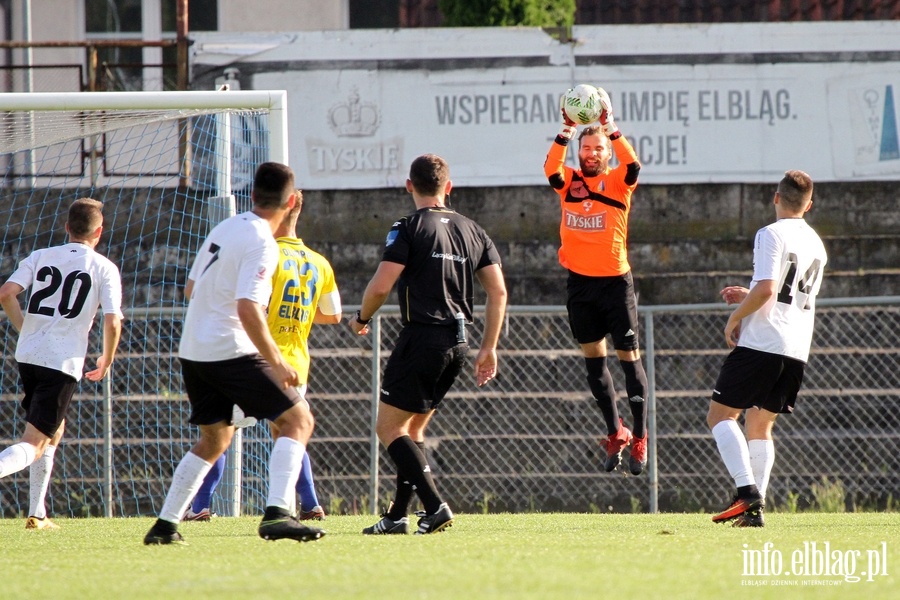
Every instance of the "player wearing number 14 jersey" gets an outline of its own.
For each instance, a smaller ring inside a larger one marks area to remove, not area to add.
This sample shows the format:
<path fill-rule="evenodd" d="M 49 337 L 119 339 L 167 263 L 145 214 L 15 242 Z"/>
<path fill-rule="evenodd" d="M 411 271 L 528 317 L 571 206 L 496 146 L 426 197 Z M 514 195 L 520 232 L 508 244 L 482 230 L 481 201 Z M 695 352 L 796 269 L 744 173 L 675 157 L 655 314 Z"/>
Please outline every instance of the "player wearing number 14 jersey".
<path fill-rule="evenodd" d="M 707 418 L 722 459 L 737 488 L 737 494 L 729 506 L 713 518 L 714 523 L 735 520 L 735 526 L 763 526 L 764 499 L 775 456 L 772 429 L 778 414 L 792 412 L 803 377 L 813 334 L 815 302 L 827 257 L 822 241 L 803 218 L 812 204 L 813 182 L 807 173 L 795 170 L 786 172 L 773 197 L 777 221 L 757 231 L 754 248 L 754 273 L 749 289 L 737 286 L 726 287 L 720 293 L 728 304 L 739 303 L 727 322 L 724 332 L 727 345 L 733 349 L 724 362 L 714 388 Z M 736 421 L 745 410 L 746 439 Z"/>
<path fill-rule="evenodd" d="M 46 517 L 44 502 L 55 452 L 63 433 L 66 413 L 83 370 L 90 332 L 98 307 L 103 309 L 103 350 L 94 369 L 84 374 L 90 381 L 100 381 L 107 373 L 113 361 L 121 332 L 121 282 L 118 268 L 110 261 L 94 251 L 103 230 L 102 204 L 94 199 L 82 198 L 70 205 L 66 224 L 70 243 L 36 251 L 22 261 L 19 267 L 0 288 L 0 301 L 8 319 L 19 333 L 15 355 L 24 391 L 25 431 L 20 441 L 0 452 L 0 478 L 30 466 L 31 487 L 29 516 L 26 529 L 53 529 L 57 527 Z M 23 313 L 17 297 L 30 287 L 31 292 Z"/>

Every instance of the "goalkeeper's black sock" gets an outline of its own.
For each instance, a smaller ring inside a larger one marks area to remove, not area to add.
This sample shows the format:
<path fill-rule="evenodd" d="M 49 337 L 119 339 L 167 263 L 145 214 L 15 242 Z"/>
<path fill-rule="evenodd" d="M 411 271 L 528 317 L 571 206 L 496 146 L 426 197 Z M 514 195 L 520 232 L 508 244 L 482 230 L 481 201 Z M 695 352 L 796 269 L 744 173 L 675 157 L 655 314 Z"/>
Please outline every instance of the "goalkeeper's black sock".
<path fill-rule="evenodd" d="M 586 357 L 584 361 L 587 369 L 587 380 L 593 396 L 604 417 L 608 434 L 611 435 L 619 429 L 619 417 L 616 404 L 614 387 L 611 374 L 607 368 L 607 357 Z"/>
<path fill-rule="evenodd" d="M 648 383 L 645 371 L 640 360 L 635 361 L 620 361 L 625 377 L 625 386 L 629 401 L 629 406 L 633 419 L 632 432 L 636 438 L 644 438 L 646 434 L 647 406 L 646 402 Z"/>

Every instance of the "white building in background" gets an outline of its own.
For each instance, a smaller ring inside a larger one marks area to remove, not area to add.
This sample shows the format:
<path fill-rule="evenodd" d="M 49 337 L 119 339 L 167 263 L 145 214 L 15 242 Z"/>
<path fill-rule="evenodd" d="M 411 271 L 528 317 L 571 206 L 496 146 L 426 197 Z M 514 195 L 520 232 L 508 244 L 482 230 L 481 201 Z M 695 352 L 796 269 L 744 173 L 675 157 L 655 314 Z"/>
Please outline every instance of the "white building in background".
<path fill-rule="evenodd" d="M 135 39 L 159 39 L 161 35 L 175 35 L 176 0 L 0 0 L 0 6 L 5 7 L 11 26 L 13 40 L 22 40 L 22 14 L 30 3 L 33 39 L 37 41 L 64 41 L 83 40 L 98 36 L 111 37 L 120 36 Z M 345 29 L 349 28 L 349 0 L 189 0 L 189 12 L 197 30 L 230 32 L 243 31 L 300 31 Z"/>
<path fill-rule="evenodd" d="M 174 39 L 176 31 L 176 0 L 0 0 L 0 41 L 79 42 L 95 39 L 148 40 Z M 266 32 L 340 30 L 349 28 L 350 0 L 189 0 L 189 31 L 224 32 Z M 82 48 L 40 48 L 30 51 L 15 49 L 0 53 L 0 65 L 14 66 L 33 65 L 80 65 L 87 69 L 86 51 Z M 158 64 L 174 62 L 174 51 L 157 48 L 120 48 L 101 50 L 100 61 L 121 64 Z M 78 82 L 77 70 L 37 73 L 31 83 L 22 82 L 2 91 L 72 91 Z M 143 83 L 135 82 L 143 89 L 160 89 L 162 78 L 158 71 L 155 76 L 144 72 Z M 24 79 L 22 72 L 16 72 L 14 77 Z"/>
<path fill-rule="evenodd" d="M 422 152 L 437 151 L 454 164 L 454 181 L 461 186 L 540 185 L 543 181 L 541 162 L 558 124 L 557 98 L 567 87 L 584 82 L 602 84 L 612 95 L 618 121 L 643 159 L 642 182 L 655 184 L 769 182 L 779 179 L 787 163 L 812 173 L 817 181 L 900 180 L 900 21 L 875 21 L 574 26 L 570 39 L 560 41 L 539 28 L 392 28 L 349 31 L 353 7 L 378 15 L 380 0 L 190 0 L 191 78 L 194 89 L 212 89 L 221 80 L 236 78 L 243 89 L 286 89 L 289 97 L 291 163 L 307 189 L 366 189 L 401 185 L 408 160 Z M 151 40 L 174 39 L 176 0 L 0 0 L 0 19 L 8 38 L 24 40 L 22 8 L 32 7 L 30 38 L 36 41 L 111 39 Z M 174 48 L 104 48 L 103 89 L 171 89 L 172 67 L 175 57 Z M 69 69 L 34 70 L 33 91 L 76 91 L 85 74 Z M 85 49 L 35 49 L 30 65 L 84 64 Z M 0 81 L 0 91 L 21 91 L 22 70 L 12 70 L 13 76 Z M 2 54 L 7 65 L 26 65 L 21 49 Z"/>

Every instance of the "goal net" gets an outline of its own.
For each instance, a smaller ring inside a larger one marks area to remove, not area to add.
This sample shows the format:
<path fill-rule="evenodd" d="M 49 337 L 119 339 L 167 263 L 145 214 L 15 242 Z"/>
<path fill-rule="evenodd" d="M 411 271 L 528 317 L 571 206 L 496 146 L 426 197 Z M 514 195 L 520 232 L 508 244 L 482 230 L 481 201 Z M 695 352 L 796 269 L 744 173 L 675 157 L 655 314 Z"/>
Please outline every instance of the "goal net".
<path fill-rule="evenodd" d="M 51 515 L 153 515 L 160 509 L 177 462 L 196 440 L 198 431 L 187 423 L 191 410 L 184 394 L 176 355 L 184 310 L 183 289 L 193 256 L 211 227 L 230 212 L 247 210 L 254 167 L 264 160 L 287 162 L 285 93 L 281 91 L 219 91 L 215 92 L 142 92 L 59 94 L 0 94 L 0 151 L 2 243 L 0 247 L 0 279 L 5 282 L 21 260 L 36 249 L 66 243 L 65 222 L 68 205 L 80 196 L 103 201 L 104 231 L 98 250 L 117 264 L 122 274 L 125 323 L 116 361 L 107 380 L 99 384 L 82 379 L 68 414 L 65 435 L 56 456 L 47 502 Z M 0 323 L 0 415 L 0 448 L 16 442 L 24 431 L 19 378 L 14 358 L 17 334 L 4 315 Z M 265 459 L 270 444 L 263 428 L 253 428 L 242 444 L 249 458 L 244 472 L 243 507 L 247 511 L 264 502 Z M 26 516 L 29 508 L 29 469 L 0 480 L 0 517 Z M 240 488 L 241 469 L 232 469 L 220 489 L 228 499 Z M 99 318 L 91 339 L 87 365 L 94 366 L 102 341 Z"/>

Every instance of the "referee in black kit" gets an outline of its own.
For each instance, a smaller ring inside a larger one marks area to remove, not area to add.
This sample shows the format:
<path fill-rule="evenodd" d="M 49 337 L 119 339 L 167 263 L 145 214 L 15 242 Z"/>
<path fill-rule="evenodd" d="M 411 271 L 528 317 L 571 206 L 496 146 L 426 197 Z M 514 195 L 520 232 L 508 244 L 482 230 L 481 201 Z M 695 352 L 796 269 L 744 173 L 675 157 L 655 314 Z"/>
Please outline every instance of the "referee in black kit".
<path fill-rule="evenodd" d="M 405 188 L 412 194 L 417 211 L 396 221 L 387 236 L 381 263 L 367 286 L 357 315 L 349 324 L 358 335 L 369 333 L 368 323 L 387 298 L 397 281 L 403 327 L 383 374 L 375 431 L 398 469 L 396 497 L 380 521 L 362 531 L 366 534 L 407 534 L 409 526 L 408 511 L 413 492 L 418 495 L 427 513 L 419 519 L 417 534 L 434 534 L 452 525 L 453 514 L 436 489 L 423 448 L 427 424 L 464 365 L 468 348 L 465 325 L 472 320 L 475 277 L 487 293 L 484 330 L 481 346 L 473 365 L 477 386 L 482 386 L 496 376 L 497 367 L 496 349 L 505 311 L 507 294 L 499 254 L 485 231 L 475 222 L 447 207 L 446 201 L 452 186 L 446 160 L 428 153 L 413 160 Z"/>

